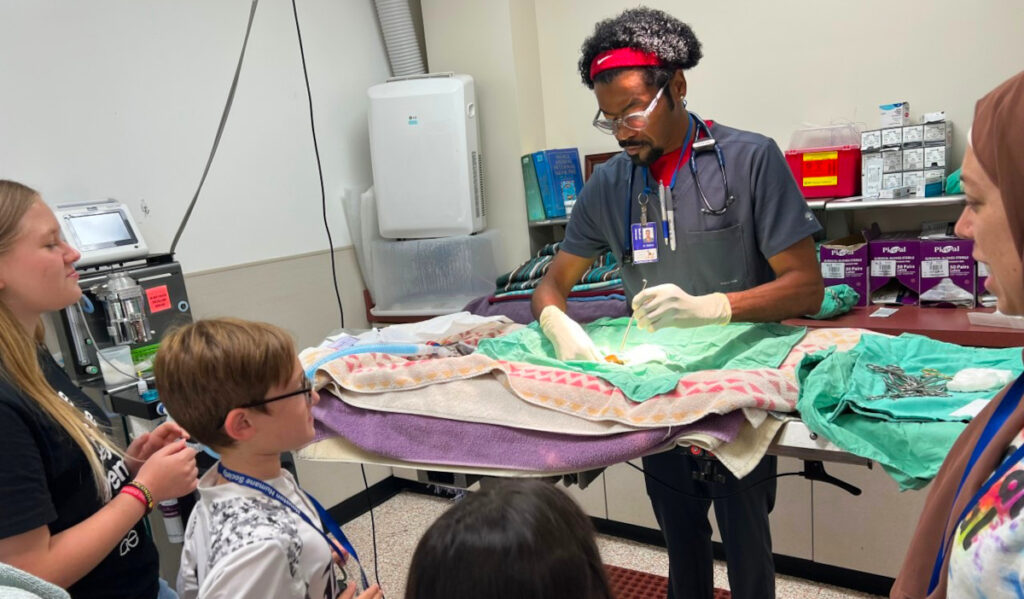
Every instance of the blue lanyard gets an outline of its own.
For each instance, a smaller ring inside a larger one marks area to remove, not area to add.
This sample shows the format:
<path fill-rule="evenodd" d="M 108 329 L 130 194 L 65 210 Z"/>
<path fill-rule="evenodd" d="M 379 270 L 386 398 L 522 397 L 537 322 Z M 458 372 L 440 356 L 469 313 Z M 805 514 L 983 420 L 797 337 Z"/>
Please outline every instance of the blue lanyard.
<path fill-rule="evenodd" d="M 1021 446 L 991 475 L 965 506 L 959 516 L 953 523 L 953 530 L 949 531 L 949 521 L 943 533 L 943 542 L 937 553 L 929 586 L 928 594 L 932 593 L 938 585 L 943 564 L 950 551 L 957 527 L 995 483 L 1002 479 L 1009 470 L 1024 458 L 1024 445 Z M 986 425 L 973 450 L 960 481 L 951 505 L 955 505 L 968 475 L 983 452 L 998 431 L 1017 407 L 1024 393 L 1024 375 L 1021 375 L 1016 381 L 1003 398 Z"/>
<path fill-rule="evenodd" d="M 688 114 L 688 122 L 687 131 L 684 139 L 684 143 L 680 150 L 680 155 L 675 166 L 669 187 L 669 189 L 674 190 L 680 168 L 684 157 L 689 152 L 692 157 L 692 150 L 691 146 L 693 141 L 691 137 L 691 133 L 693 126 L 693 116 Z M 644 166 L 644 177 L 645 193 L 651 193 L 648 181 L 648 168 Z"/>
<path fill-rule="evenodd" d="M 632 208 L 633 197 L 632 193 L 634 182 L 634 178 L 635 168 L 631 168 L 628 182 L 627 193 L 627 201 L 625 205 L 625 234 L 623 248 L 623 254 L 631 259 L 632 251 L 630 240 L 631 240 Z M 680 156 L 677 162 L 669 188 L 674 190 L 679 170 L 688 145 L 692 145 L 691 133 L 693 125 L 693 116 L 688 114 L 688 122 L 687 131 L 684 140 L 684 144 L 680 150 Z M 644 175 L 644 194 L 649 195 L 653 192 L 649 186 L 648 173 L 648 168 L 644 167 L 643 171 Z M 692 158 L 692 146 L 690 152 Z M 663 219 L 666 216 L 661 215 Z"/>
<path fill-rule="evenodd" d="M 218 473 L 227 480 L 257 491 L 277 501 L 292 511 L 319 533 L 339 555 L 343 555 L 341 547 L 355 560 L 359 568 L 364 588 L 369 588 L 368 580 L 354 548 L 348 540 L 337 523 L 317 500 L 307 492 L 303 491 L 315 508 L 322 523 L 340 544 L 341 548 L 301 510 L 286 497 L 271 485 L 263 481 L 227 468 L 222 463 L 218 463 Z"/>

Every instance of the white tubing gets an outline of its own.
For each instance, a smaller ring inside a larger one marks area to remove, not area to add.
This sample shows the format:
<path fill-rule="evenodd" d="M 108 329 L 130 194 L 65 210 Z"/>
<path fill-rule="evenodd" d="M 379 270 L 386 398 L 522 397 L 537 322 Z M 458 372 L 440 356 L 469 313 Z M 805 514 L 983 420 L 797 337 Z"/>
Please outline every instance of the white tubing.
<path fill-rule="evenodd" d="M 385 43 L 387 53 L 393 76 L 398 77 L 426 73 L 409 5 L 407 0 L 374 0 Z"/>

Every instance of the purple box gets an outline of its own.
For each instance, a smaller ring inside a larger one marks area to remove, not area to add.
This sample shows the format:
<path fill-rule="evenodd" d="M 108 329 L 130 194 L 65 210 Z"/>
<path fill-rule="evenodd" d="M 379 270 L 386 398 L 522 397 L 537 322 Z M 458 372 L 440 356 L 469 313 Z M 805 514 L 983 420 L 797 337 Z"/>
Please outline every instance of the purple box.
<path fill-rule="evenodd" d="M 996 307 L 996 296 L 985 287 L 986 280 L 990 272 L 987 264 L 975 261 L 977 277 L 976 282 L 976 290 L 977 302 L 979 306 L 992 307 Z"/>
<path fill-rule="evenodd" d="M 920 241 L 920 275 L 919 300 L 922 306 L 939 305 L 974 307 L 976 300 L 976 272 L 975 261 L 972 256 L 973 241 L 955 238 L 927 239 Z"/>
<path fill-rule="evenodd" d="M 821 270 L 825 286 L 846 284 L 853 288 L 859 295 L 858 306 L 866 306 L 868 301 L 867 289 L 868 285 L 869 257 L 868 243 L 862 234 L 855 234 L 823 244 L 820 249 Z"/>
<path fill-rule="evenodd" d="M 920 242 L 915 233 L 891 233 L 872 239 L 869 243 L 869 257 L 870 261 L 868 285 L 869 302 L 873 303 L 911 305 L 918 304 L 920 255 Z"/>

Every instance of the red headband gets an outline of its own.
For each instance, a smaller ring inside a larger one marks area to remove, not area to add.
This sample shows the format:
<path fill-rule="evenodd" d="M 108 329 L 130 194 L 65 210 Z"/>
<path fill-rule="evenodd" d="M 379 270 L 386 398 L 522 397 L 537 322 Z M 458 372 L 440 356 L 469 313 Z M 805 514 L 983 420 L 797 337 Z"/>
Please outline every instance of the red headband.
<path fill-rule="evenodd" d="M 610 69 L 628 67 L 659 66 L 663 64 L 656 54 L 652 52 L 646 52 L 631 48 L 620 48 L 602 52 L 595 57 L 590 66 L 590 77 L 592 81 L 600 73 Z"/>

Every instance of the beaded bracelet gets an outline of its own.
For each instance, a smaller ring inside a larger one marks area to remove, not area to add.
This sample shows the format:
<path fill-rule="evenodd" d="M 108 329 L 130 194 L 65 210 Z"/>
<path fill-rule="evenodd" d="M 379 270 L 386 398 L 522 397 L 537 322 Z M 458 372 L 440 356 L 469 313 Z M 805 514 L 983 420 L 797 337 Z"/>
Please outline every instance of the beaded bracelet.
<path fill-rule="evenodd" d="M 146 516 L 154 510 L 154 503 L 152 495 L 148 488 L 144 485 L 134 480 L 125 484 L 120 490 L 121 493 L 125 493 L 137 499 L 144 504 Z"/>

